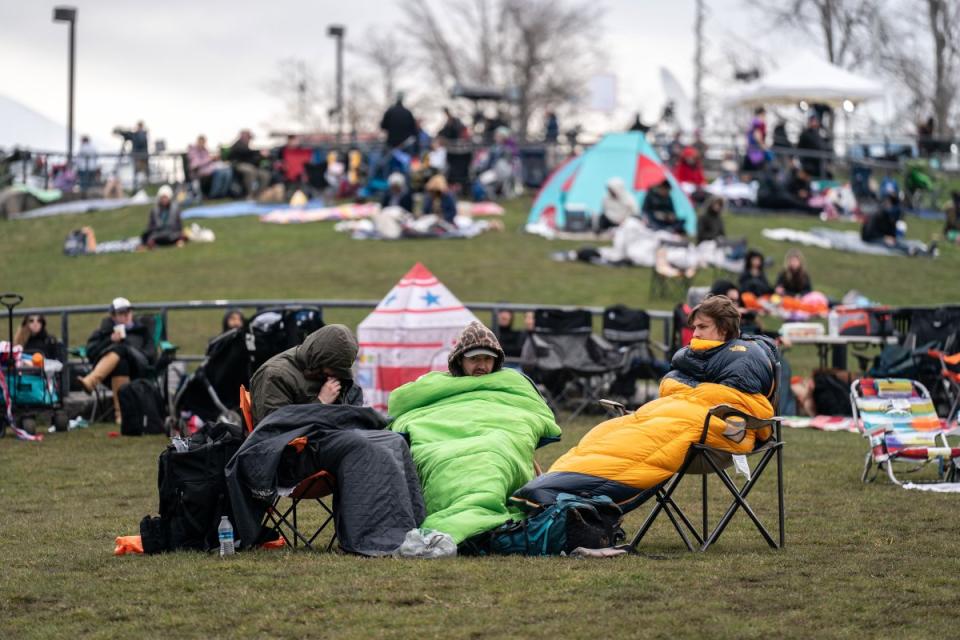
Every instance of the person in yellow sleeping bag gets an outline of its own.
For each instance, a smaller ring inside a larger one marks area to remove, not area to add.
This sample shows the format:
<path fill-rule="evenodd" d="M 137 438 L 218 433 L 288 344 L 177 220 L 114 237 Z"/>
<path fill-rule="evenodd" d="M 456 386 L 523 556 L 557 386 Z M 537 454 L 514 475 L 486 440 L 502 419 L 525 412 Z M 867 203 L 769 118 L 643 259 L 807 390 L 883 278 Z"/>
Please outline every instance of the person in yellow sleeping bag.
<path fill-rule="evenodd" d="M 636 506 L 679 470 L 690 446 L 701 438 L 707 411 L 716 405 L 726 404 L 760 418 L 771 418 L 774 412 L 771 402 L 774 393 L 777 350 L 772 340 L 763 336 L 740 336 L 739 311 L 730 299 L 723 295 L 710 297 L 689 313 L 688 322 L 694 332 L 691 344 L 675 353 L 671 363 L 672 369 L 661 381 L 659 398 L 640 407 L 635 413 L 603 422 L 588 432 L 579 443 L 556 461 L 546 473 L 532 480 L 514 494 L 514 502 L 539 505 L 552 504 L 558 492 L 583 496 L 605 495 L 623 505 Z M 770 436 L 770 431 L 732 430 L 722 420 L 712 418 L 708 429 L 706 445 L 734 453 L 746 453 Z"/>

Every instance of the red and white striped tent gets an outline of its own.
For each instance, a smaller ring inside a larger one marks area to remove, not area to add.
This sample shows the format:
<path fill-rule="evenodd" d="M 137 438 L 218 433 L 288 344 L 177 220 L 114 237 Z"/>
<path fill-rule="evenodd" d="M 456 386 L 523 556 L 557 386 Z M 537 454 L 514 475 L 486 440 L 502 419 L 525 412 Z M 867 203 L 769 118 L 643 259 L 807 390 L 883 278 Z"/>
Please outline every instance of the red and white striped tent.
<path fill-rule="evenodd" d="M 381 301 L 372 313 L 358 325 L 359 356 L 355 381 L 363 390 L 365 404 L 381 411 L 386 410 L 389 393 L 394 389 L 430 371 L 447 369 L 447 358 L 462 330 L 472 321 L 478 319 L 419 261 L 391 290 Z"/>

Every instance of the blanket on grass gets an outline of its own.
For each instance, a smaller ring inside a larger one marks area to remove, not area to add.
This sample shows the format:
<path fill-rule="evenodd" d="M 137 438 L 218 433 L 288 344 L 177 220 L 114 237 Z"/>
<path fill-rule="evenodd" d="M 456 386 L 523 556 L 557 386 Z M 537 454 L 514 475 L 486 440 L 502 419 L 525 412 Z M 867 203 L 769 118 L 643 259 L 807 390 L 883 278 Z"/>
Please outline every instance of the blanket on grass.
<path fill-rule="evenodd" d="M 861 238 L 859 231 L 844 231 L 819 227 L 815 227 L 807 231 L 785 228 L 762 229 L 762 235 L 766 238 L 778 241 L 795 243 L 827 249 L 873 255 L 894 256 L 906 256 L 906 254 L 882 245 L 864 242 Z M 922 242 L 908 239 L 905 243 L 914 247 L 920 252 L 927 252 L 927 246 Z"/>
<path fill-rule="evenodd" d="M 391 430 L 409 435 L 411 452 L 420 477 L 427 515 L 422 527 L 447 533 L 458 543 L 494 528 L 512 519 L 521 520 L 524 516 L 518 508 L 506 506 L 509 496 L 534 476 L 533 457 L 538 444 L 558 440 L 561 432 L 552 413 L 529 380 L 516 371 L 505 369 L 479 377 L 453 377 L 446 373 L 432 372 L 393 391 L 389 396 L 388 412 L 393 418 Z"/>

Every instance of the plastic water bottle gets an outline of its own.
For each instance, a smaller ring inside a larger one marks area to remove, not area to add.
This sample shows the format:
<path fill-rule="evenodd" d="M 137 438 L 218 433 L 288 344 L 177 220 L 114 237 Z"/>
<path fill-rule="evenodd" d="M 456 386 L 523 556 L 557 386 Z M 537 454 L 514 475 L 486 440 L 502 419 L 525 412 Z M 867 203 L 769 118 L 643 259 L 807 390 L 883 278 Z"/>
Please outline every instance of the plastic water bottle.
<path fill-rule="evenodd" d="M 233 555 L 235 551 L 234 544 L 234 530 L 228 516 L 222 516 L 221 521 L 218 527 L 218 532 L 220 547 L 220 557 Z"/>

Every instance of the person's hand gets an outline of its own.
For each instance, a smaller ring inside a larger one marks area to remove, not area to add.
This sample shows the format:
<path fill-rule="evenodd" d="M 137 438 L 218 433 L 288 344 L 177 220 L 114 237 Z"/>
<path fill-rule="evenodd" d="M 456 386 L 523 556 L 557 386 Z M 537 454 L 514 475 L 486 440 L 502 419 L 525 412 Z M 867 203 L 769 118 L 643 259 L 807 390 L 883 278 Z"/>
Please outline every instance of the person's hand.
<path fill-rule="evenodd" d="M 317 397 L 320 402 L 324 404 L 332 404 L 337 398 L 341 390 L 341 385 L 340 381 L 334 378 L 329 378 L 322 386 L 320 391 Z"/>
<path fill-rule="evenodd" d="M 117 331 L 115 331 L 111 334 L 110 338 L 111 342 L 117 343 L 122 341 L 123 340 L 123 336 Z"/>

